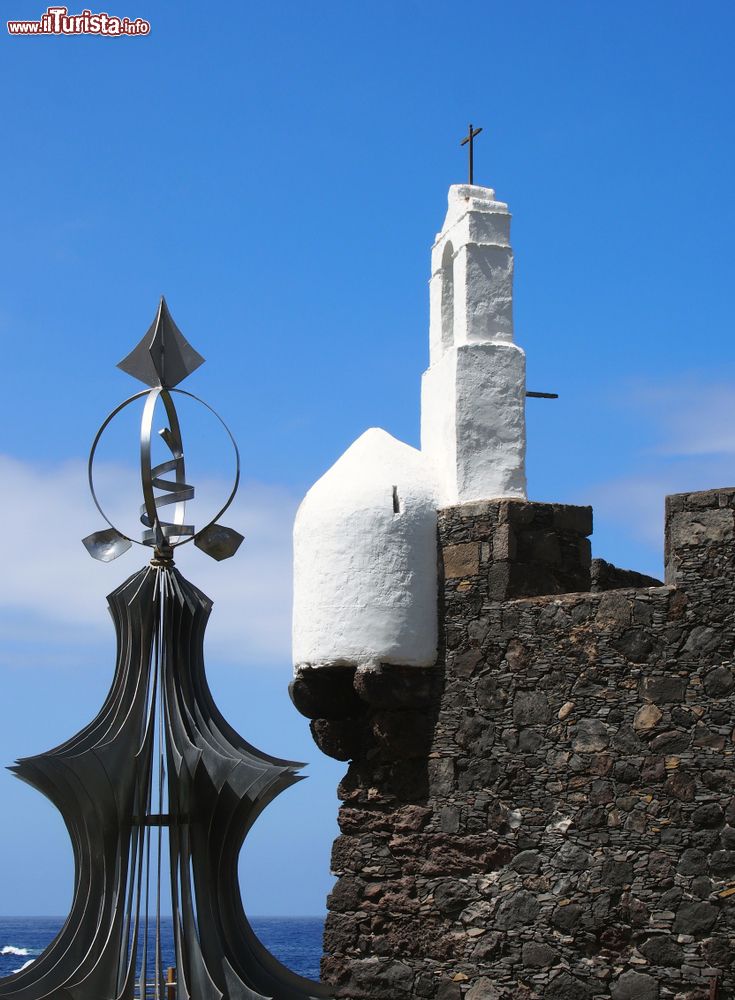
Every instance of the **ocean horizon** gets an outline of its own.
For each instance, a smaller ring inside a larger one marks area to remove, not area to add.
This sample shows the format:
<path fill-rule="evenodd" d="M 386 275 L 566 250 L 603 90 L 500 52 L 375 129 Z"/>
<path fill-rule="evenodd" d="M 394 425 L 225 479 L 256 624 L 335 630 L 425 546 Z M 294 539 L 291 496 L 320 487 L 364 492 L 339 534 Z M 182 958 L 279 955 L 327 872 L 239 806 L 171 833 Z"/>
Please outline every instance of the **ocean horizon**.
<path fill-rule="evenodd" d="M 253 917 L 247 917 L 253 930 L 264 946 L 285 966 L 301 976 L 318 982 L 325 916 L 269 917 Z M 53 941 L 67 918 L 58 916 L 26 917 L 0 917 L 0 978 L 11 976 L 34 961 Z M 162 917 L 162 954 L 164 967 L 175 966 L 172 917 Z"/>

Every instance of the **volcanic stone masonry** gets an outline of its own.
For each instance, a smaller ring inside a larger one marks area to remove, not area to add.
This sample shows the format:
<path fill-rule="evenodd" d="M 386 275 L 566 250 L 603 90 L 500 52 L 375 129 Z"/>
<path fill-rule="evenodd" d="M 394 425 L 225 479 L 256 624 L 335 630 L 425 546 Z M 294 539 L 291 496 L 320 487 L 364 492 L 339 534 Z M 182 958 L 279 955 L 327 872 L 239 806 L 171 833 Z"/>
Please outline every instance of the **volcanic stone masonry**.
<path fill-rule="evenodd" d="M 668 497 L 666 509 L 666 584 L 590 559 L 591 508 L 502 500 L 459 505 L 439 511 L 440 651 L 437 667 L 306 668 L 292 682 L 293 703 L 310 719 L 315 742 L 327 754 L 350 763 L 340 788 L 339 836 L 333 847 L 333 868 L 338 880 L 329 898 L 322 975 L 339 997 L 354 1000 L 667 1000 L 734 998 L 733 947 L 735 936 L 735 807 L 733 722 L 735 566 L 735 488 Z"/>

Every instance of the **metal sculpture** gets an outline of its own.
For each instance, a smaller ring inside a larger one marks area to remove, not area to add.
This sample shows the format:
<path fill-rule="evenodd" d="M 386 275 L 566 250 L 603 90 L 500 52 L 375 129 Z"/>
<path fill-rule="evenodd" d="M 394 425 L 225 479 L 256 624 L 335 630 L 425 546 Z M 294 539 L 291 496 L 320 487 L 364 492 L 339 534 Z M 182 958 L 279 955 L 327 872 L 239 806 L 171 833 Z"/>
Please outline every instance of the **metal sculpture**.
<path fill-rule="evenodd" d="M 97 717 L 75 737 L 48 753 L 20 760 L 11 770 L 49 798 L 63 815 L 74 849 L 75 879 L 72 909 L 60 933 L 46 951 L 26 969 L 0 982 L 1 1000 L 229 1000 L 304 1000 L 327 996 L 324 988 L 289 971 L 267 952 L 250 928 L 241 903 L 237 866 L 243 839 L 261 811 L 279 792 L 299 780 L 299 763 L 269 757 L 248 744 L 229 726 L 215 705 L 204 674 L 203 637 L 213 603 L 174 568 L 173 549 L 190 541 L 218 561 L 234 554 L 243 536 L 217 522 L 233 500 L 239 481 L 239 456 L 232 436 L 236 467 L 234 486 L 217 516 L 198 532 L 186 522 L 185 506 L 195 489 L 186 483 L 183 443 L 174 401 L 177 384 L 204 361 L 179 333 L 162 298 L 155 319 L 143 340 L 118 366 L 151 387 L 127 399 L 104 421 L 93 443 L 89 463 L 89 479 L 94 501 L 109 527 L 82 540 L 92 556 L 105 562 L 117 558 L 136 542 L 107 519 L 94 489 L 94 458 L 100 438 L 112 419 L 133 401 L 145 397 L 140 438 L 143 539 L 138 543 L 153 549 L 150 564 L 132 576 L 107 598 L 117 634 L 117 663 L 111 689 Z M 169 882 L 176 960 L 175 977 L 164 969 L 161 935 L 163 895 Z M 152 433 L 157 402 L 162 403 L 168 422 L 159 434 L 171 457 L 153 466 Z M 161 512 L 174 507 L 167 520 Z"/>

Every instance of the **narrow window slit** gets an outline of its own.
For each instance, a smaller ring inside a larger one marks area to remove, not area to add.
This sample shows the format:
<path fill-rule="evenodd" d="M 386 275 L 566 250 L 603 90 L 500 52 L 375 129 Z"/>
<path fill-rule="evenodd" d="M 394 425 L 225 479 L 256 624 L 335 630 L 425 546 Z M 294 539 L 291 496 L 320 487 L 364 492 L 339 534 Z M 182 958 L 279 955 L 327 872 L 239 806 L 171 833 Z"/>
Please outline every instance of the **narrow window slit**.
<path fill-rule="evenodd" d="M 401 511 L 400 507 L 400 503 L 397 486 L 395 484 L 392 489 L 392 493 L 393 509 L 394 514 L 399 514 Z"/>

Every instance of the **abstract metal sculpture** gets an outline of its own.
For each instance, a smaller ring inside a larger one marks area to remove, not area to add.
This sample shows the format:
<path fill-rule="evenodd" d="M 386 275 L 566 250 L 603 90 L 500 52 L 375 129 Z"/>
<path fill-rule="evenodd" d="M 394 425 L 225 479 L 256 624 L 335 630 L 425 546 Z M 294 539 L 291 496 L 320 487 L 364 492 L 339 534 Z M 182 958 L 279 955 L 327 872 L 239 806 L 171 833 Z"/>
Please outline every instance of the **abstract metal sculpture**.
<path fill-rule="evenodd" d="M 24 971 L 0 982 L 1 1000 L 164 1000 L 300 1000 L 328 996 L 324 988 L 289 971 L 267 952 L 250 928 L 241 903 L 237 865 L 243 839 L 262 809 L 281 791 L 298 780 L 299 763 L 268 757 L 245 742 L 226 722 L 214 704 L 205 676 L 202 644 L 212 602 L 173 567 L 173 549 L 189 541 L 217 560 L 233 556 L 243 537 L 216 522 L 233 500 L 240 476 L 237 450 L 234 488 L 217 516 L 198 532 L 185 519 L 185 505 L 195 492 L 186 482 L 181 432 L 173 398 L 177 384 L 204 361 L 179 333 L 162 298 L 153 326 L 120 367 L 151 387 L 125 401 L 105 420 L 93 443 L 89 464 L 90 485 L 96 505 L 110 527 L 82 540 L 91 555 L 106 562 L 119 556 L 135 542 L 107 519 L 94 490 L 93 463 L 100 437 L 114 416 L 134 400 L 145 397 L 141 428 L 142 544 L 153 549 L 152 561 L 108 597 L 117 635 L 117 664 L 111 689 L 97 717 L 75 737 L 48 753 L 20 760 L 11 770 L 48 797 L 62 813 L 72 841 L 75 865 L 74 899 L 69 917 L 50 947 Z M 176 961 L 176 981 L 166 980 L 161 941 L 162 896 L 169 882 Z M 152 430 L 157 401 L 163 404 L 168 424 L 159 434 L 172 458 L 152 465 Z M 172 505 L 174 514 L 165 521 L 159 512 Z"/>

